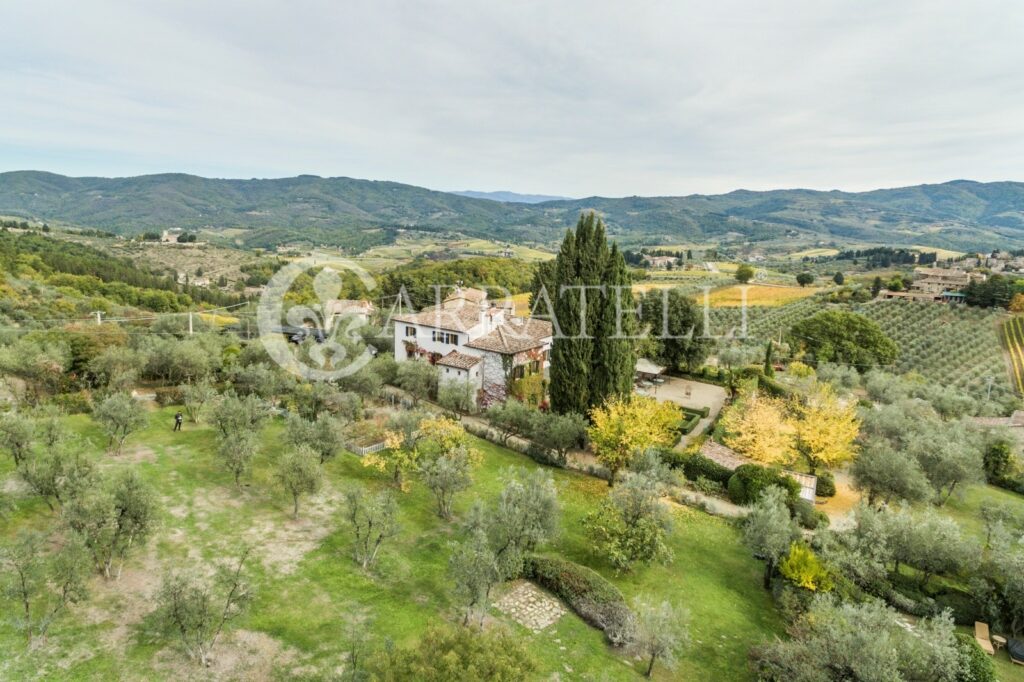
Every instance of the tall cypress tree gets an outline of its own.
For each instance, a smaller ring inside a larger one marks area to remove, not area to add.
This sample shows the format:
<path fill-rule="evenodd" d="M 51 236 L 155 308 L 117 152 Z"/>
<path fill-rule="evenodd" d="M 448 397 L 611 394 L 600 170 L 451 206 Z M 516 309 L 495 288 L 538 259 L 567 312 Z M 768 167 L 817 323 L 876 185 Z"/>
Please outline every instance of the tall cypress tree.
<path fill-rule="evenodd" d="M 534 283 L 535 292 L 544 283 L 554 303 L 554 309 L 563 336 L 554 338 L 551 356 L 551 408 L 558 413 L 576 412 L 585 415 L 592 406 L 603 404 L 610 395 L 629 395 L 635 368 L 635 352 L 632 339 L 615 338 L 620 325 L 623 337 L 633 334 L 637 326 L 632 295 L 628 288 L 630 276 L 623 257 L 616 245 L 609 249 L 603 223 L 594 212 L 580 215 L 575 231 L 568 231 L 553 267 L 539 274 Z M 582 309 L 580 288 L 561 291 L 564 285 L 590 287 L 585 290 L 586 310 Z M 621 296 L 622 322 L 618 322 L 619 312 L 617 296 Z M 616 286 L 627 287 L 616 294 Z M 603 286 L 607 287 L 603 292 L 593 287 Z"/>
<path fill-rule="evenodd" d="M 630 288 L 631 278 L 624 259 L 617 246 L 613 245 L 607 257 L 601 281 L 607 287 L 601 299 L 598 311 L 597 331 L 595 335 L 591 369 L 589 402 L 591 407 L 599 406 L 612 396 L 626 397 L 631 393 L 635 373 L 636 353 L 633 339 L 627 337 L 634 335 L 638 327 L 635 311 L 635 303 Z"/>
<path fill-rule="evenodd" d="M 588 340 L 579 338 L 581 329 L 581 313 L 578 292 L 573 290 L 566 291 L 563 296 L 560 287 L 580 284 L 578 247 L 579 231 L 582 227 L 582 220 L 575 234 L 570 229 L 564 238 L 555 264 L 554 287 L 549 287 L 548 295 L 552 298 L 558 325 L 555 331 L 551 352 L 550 389 L 551 409 L 558 413 L 586 413 L 589 392 L 588 381 L 590 365 L 591 348 Z"/>

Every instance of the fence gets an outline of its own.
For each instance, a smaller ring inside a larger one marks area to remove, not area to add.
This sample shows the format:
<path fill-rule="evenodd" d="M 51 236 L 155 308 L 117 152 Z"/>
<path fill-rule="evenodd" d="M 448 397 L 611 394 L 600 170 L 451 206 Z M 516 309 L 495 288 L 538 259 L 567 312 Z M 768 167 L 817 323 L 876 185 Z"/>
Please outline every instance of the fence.
<path fill-rule="evenodd" d="M 355 454 L 361 456 L 381 451 L 386 448 L 386 442 L 381 442 L 362 447 L 350 444 L 346 444 L 346 449 Z"/>

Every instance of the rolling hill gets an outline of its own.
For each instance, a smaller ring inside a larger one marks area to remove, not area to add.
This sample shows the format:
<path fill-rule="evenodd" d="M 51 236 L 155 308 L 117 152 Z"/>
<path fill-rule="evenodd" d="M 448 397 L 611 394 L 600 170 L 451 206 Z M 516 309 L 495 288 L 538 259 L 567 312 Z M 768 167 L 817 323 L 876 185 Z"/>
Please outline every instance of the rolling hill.
<path fill-rule="evenodd" d="M 311 176 L 277 179 L 211 179 L 177 173 L 123 178 L 76 178 L 36 171 L 0 173 L 0 214 L 130 234 L 171 227 L 218 230 L 244 228 L 246 244 L 264 246 L 291 242 L 324 243 L 358 249 L 389 242 L 404 228 L 519 242 L 553 243 L 584 209 L 602 212 L 612 234 L 627 244 L 733 239 L 769 240 L 805 237 L 852 242 L 915 244 L 963 250 L 1024 247 L 1024 183 L 960 181 L 857 193 L 807 190 L 735 191 L 724 195 L 665 197 L 588 198 L 527 203 L 508 203 L 435 191 L 393 182 Z"/>

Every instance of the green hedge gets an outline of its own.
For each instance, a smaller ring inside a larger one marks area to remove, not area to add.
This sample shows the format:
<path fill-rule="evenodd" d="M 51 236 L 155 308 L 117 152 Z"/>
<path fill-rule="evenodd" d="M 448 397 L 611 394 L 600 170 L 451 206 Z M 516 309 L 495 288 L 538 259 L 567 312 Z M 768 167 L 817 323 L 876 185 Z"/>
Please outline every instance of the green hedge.
<path fill-rule="evenodd" d="M 732 470 L 700 454 L 695 454 L 686 458 L 683 464 L 683 471 L 684 475 L 688 480 L 695 481 L 701 477 L 715 481 L 725 486 L 733 474 Z"/>
<path fill-rule="evenodd" d="M 691 416 L 687 414 L 688 418 L 684 419 L 680 424 L 679 429 L 684 436 L 692 432 L 698 425 L 702 418 L 699 413 L 695 413 Z"/>
<path fill-rule="evenodd" d="M 836 487 L 834 477 L 831 471 L 824 471 L 817 475 L 817 482 L 816 495 L 823 497 L 833 497 L 836 493 Z"/>
<path fill-rule="evenodd" d="M 958 678 L 956 682 L 997 682 L 995 668 L 991 657 L 987 655 L 973 637 L 962 633 L 956 633 L 957 641 L 967 665 Z"/>
<path fill-rule="evenodd" d="M 609 642 L 617 646 L 627 642 L 633 626 L 634 616 L 620 591 L 612 584 L 593 570 L 561 558 L 532 555 L 527 557 L 524 563 L 523 577 L 550 591 L 567 603 L 585 622 L 603 631 Z"/>
<path fill-rule="evenodd" d="M 728 480 L 727 487 L 730 500 L 736 504 L 749 504 L 755 501 L 764 489 L 774 485 L 782 488 L 787 491 L 790 508 L 794 506 L 799 498 L 800 484 L 784 473 L 754 464 L 743 464 L 736 469 Z"/>

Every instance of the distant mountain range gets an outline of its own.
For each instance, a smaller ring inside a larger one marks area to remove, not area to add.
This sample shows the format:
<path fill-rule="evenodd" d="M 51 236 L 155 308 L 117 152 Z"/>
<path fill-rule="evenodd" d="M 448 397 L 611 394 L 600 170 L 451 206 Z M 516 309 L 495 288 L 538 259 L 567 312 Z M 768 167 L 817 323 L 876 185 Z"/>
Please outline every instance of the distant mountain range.
<path fill-rule="evenodd" d="M 805 238 L 850 243 L 916 244 L 964 250 L 1024 247 L 1024 183 L 959 181 L 856 193 L 812 190 L 736 191 L 721 195 L 564 199 L 532 203 L 511 203 L 445 193 L 393 182 L 307 176 L 278 179 L 210 179 L 178 173 L 122 178 L 76 178 L 36 171 L 0 173 L 0 214 L 130 234 L 173 227 L 220 230 L 233 228 L 232 237 L 251 245 L 270 246 L 281 243 L 326 243 L 357 249 L 392 241 L 401 229 L 454 233 L 513 242 L 555 243 L 583 210 L 596 210 L 603 215 L 612 235 L 627 245 L 730 239 L 767 241 Z"/>
<path fill-rule="evenodd" d="M 532 204 L 541 203 L 549 201 L 557 201 L 572 200 L 568 197 L 550 195 L 528 194 L 523 194 L 506 191 L 493 191 L 487 192 L 481 191 L 466 190 L 450 192 L 459 196 L 489 200 L 508 203 L 517 203 Z"/>

